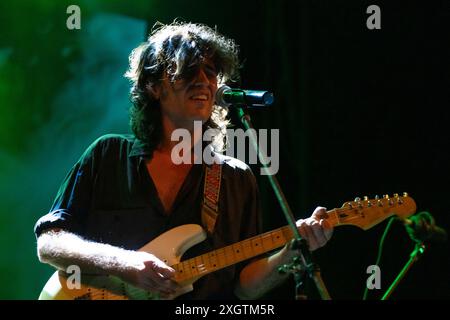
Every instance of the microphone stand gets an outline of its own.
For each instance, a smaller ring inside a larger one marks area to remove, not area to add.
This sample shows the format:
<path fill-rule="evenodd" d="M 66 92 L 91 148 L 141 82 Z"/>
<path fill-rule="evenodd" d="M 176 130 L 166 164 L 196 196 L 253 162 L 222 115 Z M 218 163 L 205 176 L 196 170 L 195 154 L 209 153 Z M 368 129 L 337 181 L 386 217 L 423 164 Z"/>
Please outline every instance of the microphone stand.
<path fill-rule="evenodd" d="M 391 285 L 387 290 L 381 299 L 382 300 L 387 300 L 403 278 L 404 278 L 406 274 L 410 269 L 414 263 L 418 261 L 418 260 L 424 253 L 426 248 L 423 242 L 421 241 L 415 241 L 415 247 L 413 251 L 410 255 L 410 259 L 409 260 L 401 271 Z"/>
<path fill-rule="evenodd" d="M 281 273 L 289 272 L 293 274 L 295 282 L 295 296 L 296 300 L 304 300 L 307 298 L 304 287 L 306 275 L 313 280 L 322 299 L 325 300 L 332 300 L 321 277 L 319 266 L 313 260 L 307 244 L 306 240 L 302 238 L 297 228 L 295 219 L 287 201 L 275 175 L 267 174 L 268 178 L 287 221 L 294 235 L 294 240 L 292 244 L 291 250 L 296 249 L 299 255 L 292 259 L 292 263 L 279 267 L 278 271 Z M 267 166 L 268 162 L 265 154 L 259 149 L 255 132 L 250 116 L 244 112 L 243 106 L 237 108 L 239 118 L 246 130 L 250 129 L 249 139 L 256 152 L 265 172 L 267 173 Z"/>

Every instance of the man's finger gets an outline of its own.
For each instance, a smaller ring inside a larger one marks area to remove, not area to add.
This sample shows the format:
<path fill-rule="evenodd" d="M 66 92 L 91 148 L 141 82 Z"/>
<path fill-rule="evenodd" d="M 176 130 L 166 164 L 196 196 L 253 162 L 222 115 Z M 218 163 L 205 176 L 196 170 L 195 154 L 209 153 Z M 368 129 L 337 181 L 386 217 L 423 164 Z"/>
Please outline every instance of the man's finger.
<path fill-rule="evenodd" d="M 327 211 L 325 207 L 317 207 L 314 211 L 312 215 L 312 219 L 313 218 L 318 221 L 321 219 L 327 218 Z"/>
<path fill-rule="evenodd" d="M 327 240 L 323 229 L 319 222 L 320 221 L 313 220 L 313 221 L 310 226 L 310 227 L 315 237 L 316 242 L 318 247 L 321 247 L 326 244 Z"/>
<path fill-rule="evenodd" d="M 320 221 L 320 225 L 321 225 L 324 231 L 324 234 L 327 240 L 327 241 L 331 239 L 333 232 L 333 228 L 331 224 L 328 220 L 322 219 Z"/>
<path fill-rule="evenodd" d="M 146 265 L 156 272 L 157 273 L 158 273 L 164 278 L 169 279 L 176 275 L 174 274 L 176 273 L 174 269 L 166 265 L 164 262 L 160 261 L 153 261 L 155 260 L 146 262 Z"/>

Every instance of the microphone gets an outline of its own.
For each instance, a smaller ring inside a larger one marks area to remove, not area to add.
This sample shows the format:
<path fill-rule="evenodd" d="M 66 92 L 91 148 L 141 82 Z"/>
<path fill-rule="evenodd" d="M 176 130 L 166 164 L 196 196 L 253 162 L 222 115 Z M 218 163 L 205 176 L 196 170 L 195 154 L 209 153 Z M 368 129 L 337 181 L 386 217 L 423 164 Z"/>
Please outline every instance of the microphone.
<path fill-rule="evenodd" d="M 216 104 L 223 107 L 237 106 L 240 107 L 244 106 L 251 107 L 263 107 L 271 105 L 274 101 L 274 97 L 272 93 L 267 91 L 246 90 L 234 88 L 230 88 L 229 86 L 223 85 L 217 90 L 215 98 Z"/>
<path fill-rule="evenodd" d="M 447 239 L 447 233 L 444 229 L 437 226 L 433 217 L 429 212 L 421 212 L 408 219 L 403 219 L 403 222 L 410 237 L 413 241 L 418 242 L 428 241 L 431 242 L 445 242 Z"/>

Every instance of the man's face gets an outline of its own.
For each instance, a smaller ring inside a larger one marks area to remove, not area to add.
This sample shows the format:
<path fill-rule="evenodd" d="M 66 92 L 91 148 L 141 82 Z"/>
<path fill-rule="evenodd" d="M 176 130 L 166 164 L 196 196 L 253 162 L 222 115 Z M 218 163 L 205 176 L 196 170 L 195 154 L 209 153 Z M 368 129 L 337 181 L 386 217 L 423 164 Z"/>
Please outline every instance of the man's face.
<path fill-rule="evenodd" d="M 205 122 L 210 118 L 217 88 L 217 73 L 213 63 L 207 58 L 203 63 L 188 68 L 186 77 L 171 82 L 166 74 L 161 84 L 156 88 L 155 93 L 159 98 L 163 122 L 168 120 L 177 128 L 183 128 L 192 129 L 194 120 Z"/>

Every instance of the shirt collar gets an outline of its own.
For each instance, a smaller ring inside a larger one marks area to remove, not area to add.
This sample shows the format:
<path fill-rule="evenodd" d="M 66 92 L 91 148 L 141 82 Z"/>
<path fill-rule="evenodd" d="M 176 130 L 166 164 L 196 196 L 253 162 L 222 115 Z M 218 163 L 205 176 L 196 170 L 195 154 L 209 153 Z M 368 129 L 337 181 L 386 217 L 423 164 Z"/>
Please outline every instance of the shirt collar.
<path fill-rule="evenodd" d="M 140 140 L 136 137 L 131 149 L 128 155 L 130 157 L 142 157 L 151 158 L 153 151 L 149 145 L 149 144 L 141 140 Z M 221 164 L 225 161 L 226 161 L 219 153 L 215 152 L 212 146 L 207 144 L 207 142 L 203 142 L 203 151 L 206 147 L 207 148 L 216 163 Z M 210 168 L 211 164 L 205 164 Z"/>
<path fill-rule="evenodd" d="M 130 157 L 140 156 L 141 157 L 149 157 L 152 155 L 152 151 L 148 143 L 142 141 L 137 138 L 136 137 L 131 149 L 128 155 Z"/>

